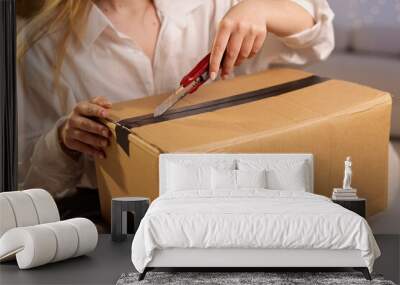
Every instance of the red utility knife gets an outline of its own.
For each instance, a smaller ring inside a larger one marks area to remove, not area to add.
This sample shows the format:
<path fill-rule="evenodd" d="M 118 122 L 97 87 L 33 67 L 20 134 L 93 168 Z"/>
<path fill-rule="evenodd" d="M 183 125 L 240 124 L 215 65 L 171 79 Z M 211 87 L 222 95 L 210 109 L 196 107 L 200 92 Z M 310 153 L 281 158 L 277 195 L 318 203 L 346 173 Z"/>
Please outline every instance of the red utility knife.
<path fill-rule="evenodd" d="M 183 77 L 180 83 L 180 87 L 171 95 L 166 99 L 155 109 L 154 116 L 155 117 L 161 116 L 173 106 L 181 99 L 185 96 L 194 92 L 203 84 L 210 78 L 209 73 L 209 69 L 210 53 L 204 57 L 188 74 Z"/>

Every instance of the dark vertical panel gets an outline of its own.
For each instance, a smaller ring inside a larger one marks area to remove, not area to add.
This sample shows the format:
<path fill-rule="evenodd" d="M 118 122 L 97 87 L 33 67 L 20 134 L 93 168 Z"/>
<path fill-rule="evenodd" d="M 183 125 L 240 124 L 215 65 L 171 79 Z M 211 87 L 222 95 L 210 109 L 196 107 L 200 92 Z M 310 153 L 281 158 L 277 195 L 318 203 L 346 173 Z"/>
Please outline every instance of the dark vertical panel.
<path fill-rule="evenodd" d="M 0 191 L 12 191 L 17 190 L 17 137 L 16 82 L 16 27 L 15 4 L 15 0 L 0 0 L 0 117 L 0 164 Z"/>

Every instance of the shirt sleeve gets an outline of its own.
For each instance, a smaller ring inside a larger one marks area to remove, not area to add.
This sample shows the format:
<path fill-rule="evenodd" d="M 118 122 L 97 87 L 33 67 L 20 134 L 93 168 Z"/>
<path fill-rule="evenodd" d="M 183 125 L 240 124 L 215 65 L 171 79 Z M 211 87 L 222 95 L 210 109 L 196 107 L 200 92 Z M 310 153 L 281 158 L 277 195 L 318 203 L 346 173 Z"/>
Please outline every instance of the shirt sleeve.
<path fill-rule="evenodd" d="M 286 64 L 303 65 L 312 62 L 326 59 L 330 54 L 334 47 L 334 41 L 333 22 L 334 14 L 326 0 L 291 0 L 305 9 L 314 19 L 315 23 L 313 27 L 296 34 L 286 37 L 279 37 L 273 34 L 269 33 L 262 48 L 254 58 L 246 61 L 240 66 L 235 68 L 234 74 L 237 75 L 249 74 L 267 69 L 272 64 Z M 214 6 L 216 9 L 210 41 L 215 37 L 217 26 L 220 21 L 223 17 L 234 5 L 238 4 L 241 0 L 215 1 Z"/>
<path fill-rule="evenodd" d="M 334 39 L 333 22 L 334 14 L 326 0 L 291 0 L 302 7 L 312 15 L 316 24 L 311 28 L 296 34 L 286 37 L 278 38 L 284 45 L 292 49 L 292 53 L 288 52 L 283 52 L 281 58 L 280 56 L 281 61 L 297 64 L 304 64 L 310 61 L 317 60 L 325 60 L 331 53 L 334 47 Z"/>
<path fill-rule="evenodd" d="M 18 118 L 19 170 L 19 179 L 24 189 L 41 187 L 56 196 L 61 193 L 75 188 L 83 172 L 83 166 L 82 159 L 74 160 L 64 153 L 58 141 L 58 128 L 64 121 L 69 111 L 76 103 L 71 89 L 61 76 L 58 88 L 54 88 L 52 65 L 50 61 L 51 56 L 39 47 L 34 47 L 27 53 L 22 62 L 18 67 L 17 84 L 17 94 L 19 106 Z"/>

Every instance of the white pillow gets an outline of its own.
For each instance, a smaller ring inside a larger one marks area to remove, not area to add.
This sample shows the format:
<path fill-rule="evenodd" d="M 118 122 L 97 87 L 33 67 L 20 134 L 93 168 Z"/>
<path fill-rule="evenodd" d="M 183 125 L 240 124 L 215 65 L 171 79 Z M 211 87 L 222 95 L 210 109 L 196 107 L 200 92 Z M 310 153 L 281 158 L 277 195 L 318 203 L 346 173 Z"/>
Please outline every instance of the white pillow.
<path fill-rule="evenodd" d="M 188 166 L 172 163 L 169 166 L 167 184 L 168 182 L 167 189 L 173 191 L 183 191 L 191 189 L 211 189 L 210 180 L 210 173 L 211 169 L 210 167 Z"/>
<path fill-rule="evenodd" d="M 304 168 L 306 167 L 304 163 L 293 168 L 289 168 L 285 170 L 274 169 L 267 171 L 268 189 L 277 190 L 303 191 L 306 191 L 307 187 L 307 182 Z"/>
<path fill-rule="evenodd" d="M 212 186 L 210 187 L 214 190 L 223 189 L 235 190 L 237 188 L 236 177 L 236 170 L 224 169 L 218 169 L 212 168 L 211 175 L 211 182 Z"/>
<path fill-rule="evenodd" d="M 240 188 L 267 188 L 267 173 L 265 169 L 261 169 L 263 170 L 236 170 L 237 182 L 237 187 Z"/>
<path fill-rule="evenodd" d="M 169 161 L 167 165 L 167 175 L 166 184 L 167 191 L 181 191 L 197 189 L 198 190 L 202 189 L 205 190 L 211 190 L 211 168 L 222 169 L 234 169 L 236 164 L 235 160 L 221 160 L 211 161 L 207 159 L 201 160 L 190 161 L 190 160 L 181 159 L 179 160 Z"/>
<path fill-rule="evenodd" d="M 242 170 L 216 169 L 212 168 L 211 175 L 212 189 L 215 190 L 223 189 L 228 190 L 235 190 L 243 188 L 266 188 L 267 183 L 266 179 L 267 179 L 265 170 Z"/>
<path fill-rule="evenodd" d="M 309 188 L 308 173 L 309 169 L 308 169 L 306 161 L 302 160 L 274 160 L 252 159 L 242 159 L 238 161 L 238 166 L 239 170 L 266 170 L 267 182 L 267 189 L 278 190 L 305 191 Z"/>

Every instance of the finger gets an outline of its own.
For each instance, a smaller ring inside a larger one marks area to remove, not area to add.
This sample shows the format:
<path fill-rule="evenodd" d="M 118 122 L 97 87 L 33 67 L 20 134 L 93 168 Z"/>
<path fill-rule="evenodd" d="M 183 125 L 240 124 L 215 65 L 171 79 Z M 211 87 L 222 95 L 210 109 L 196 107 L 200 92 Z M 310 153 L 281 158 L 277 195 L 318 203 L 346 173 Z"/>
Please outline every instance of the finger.
<path fill-rule="evenodd" d="M 221 71 L 222 76 L 224 76 L 230 74 L 233 70 L 234 65 L 236 61 L 240 51 L 244 37 L 243 33 L 237 32 L 232 34 L 229 40 L 227 47 L 226 52 L 222 66 L 222 73 Z"/>
<path fill-rule="evenodd" d="M 95 97 L 89 101 L 95 104 L 99 105 L 105 108 L 111 108 L 112 106 L 112 104 L 106 97 L 102 96 L 97 96 L 99 97 Z"/>
<path fill-rule="evenodd" d="M 68 147 L 73 150 L 81 152 L 91 156 L 101 158 L 105 158 L 105 153 L 102 151 L 84 143 L 77 140 L 71 139 L 68 144 Z"/>
<path fill-rule="evenodd" d="M 81 115 L 85 116 L 92 117 L 106 118 L 107 114 L 106 109 L 98 105 L 88 102 L 84 102 L 79 104 L 75 107 L 74 111 Z"/>
<path fill-rule="evenodd" d="M 245 37 L 242 43 L 242 45 L 237 59 L 235 63 L 235 65 L 240 65 L 243 61 L 249 57 L 251 52 L 253 48 L 254 42 L 256 38 L 256 34 L 253 32 L 249 32 Z"/>
<path fill-rule="evenodd" d="M 259 33 L 256 38 L 253 45 L 252 50 L 249 56 L 250 57 L 254 57 L 260 50 L 264 44 L 266 37 L 267 33 L 268 32 L 264 31 L 260 33 Z"/>
<path fill-rule="evenodd" d="M 227 20 L 222 20 L 219 26 L 213 45 L 210 58 L 210 66 L 209 71 L 211 79 L 215 80 L 216 77 L 220 68 L 221 63 L 227 44 L 229 40 L 232 28 L 233 25 L 231 21 Z"/>
<path fill-rule="evenodd" d="M 80 129 L 80 130 L 88 132 L 102 136 L 106 138 L 110 138 L 110 133 L 109 129 L 105 126 L 90 119 L 85 117 L 79 116 L 72 116 L 69 122 L 70 126 L 74 128 Z"/>
<path fill-rule="evenodd" d="M 92 147 L 99 148 L 104 148 L 109 145 L 109 141 L 103 137 L 90 133 L 77 129 L 73 129 L 67 135 L 73 139 L 79 141 L 88 145 Z"/>

